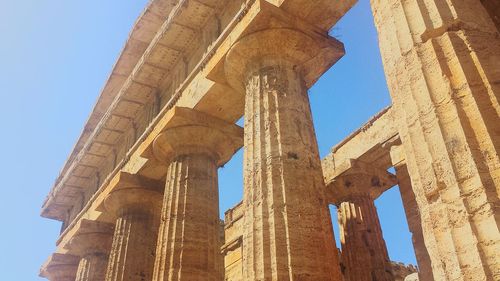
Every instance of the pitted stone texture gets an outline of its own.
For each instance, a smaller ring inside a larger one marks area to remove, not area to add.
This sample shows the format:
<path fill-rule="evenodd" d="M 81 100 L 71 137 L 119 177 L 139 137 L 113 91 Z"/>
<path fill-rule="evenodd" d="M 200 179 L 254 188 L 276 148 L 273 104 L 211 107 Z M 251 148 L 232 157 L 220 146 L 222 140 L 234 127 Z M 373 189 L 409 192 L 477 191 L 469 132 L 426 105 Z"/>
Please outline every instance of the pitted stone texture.
<path fill-rule="evenodd" d="M 500 129 L 500 83 L 500 36 L 496 27 L 480 1 L 410 0 L 371 0 L 375 22 L 379 35 L 380 48 L 400 133 L 406 156 L 407 164 L 421 217 L 424 241 L 431 259 L 434 280 L 500 280 L 500 186 L 500 142 L 498 136 Z"/>
<path fill-rule="evenodd" d="M 335 169 L 334 178 L 328 183 L 327 190 L 329 202 L 338 206 L 338 218 L 342 248 L 341 257 L 344 270 L 344 277 L 346 281 L 369 281 L 373 280 L 388 281 L 394 281 L 386 245 L 383 236 L 374 200 L 388 189 L 397 184 L 396 177 L 382 168 L 357 160 L 350 160 Z"/>
<path fill-rule="evenodd" d="M 340 232 L 340 237 L 342 248 L 341 258 L 344 269 L 344 277 L 345 281 L 394 281 L 391 271 L 391 265 L 382 232 L 376 208 L 373 199 L 368 196 L 352 198 L 349 202 L 342 202 L 338 208 L 338 217 Z"/>
<path fill-rule="evenodd" d="M 243 145 L 243 131 L 241 127 L 191 109 L 183 108 L 173 108 L 163 125 L 163 129 L 143 154 L 164 163 L 169 162 L 164 195 L 153 280 L 160 281 L 168 280 L 173 281 L 215 281 L 221 278 L 222 259 L 221 252 L 217 168 L 227 162 L 237 149 Z"/>
<path fill-rule="evenodd" d="M 411 180 L 406 165 L 397 165 L 395 168 L 402 200 L 404 206 L 409 229 L 412 234 L 412 241 L 414 250 L 418 265 L 418 275 L 420 280 L 432 280 L 432 267 L 430 258 L 424 243 L 424 239 L 421 225 L 422 225 L 418 207 L 416 202 L 414 193 L 412 189 Z"/>
<path fill-rule="evenodd" d="M 151 214 L 134 212 L 123 212 L 118 218 L 116 222 L 114 237 L 106 275 L 106 281 L 145 280 L 150 280 L 152 276 L 153 267 L 155 256 L 155 248 L 157 233 L 157 223 Z"/>
<path fill-rule="evenodd" d="M 158 227 L 159 221 L 158 215 L 162 197 L 162 193 L 158 185 L 154 182 L 142 179 L 138 176 L 123 174 L 114 191 L 109 194 L 104 203 L 103 209 L 114 214 L 116 218 L 115 230 L 106 274 L 106 281 L 145 280 L 151 280 L 152 276 Z"/>
<path fill-rule="evenodd" d="M 274 39 L 281 38 L 283 34 L 276 33 L 277 38 L 268 37 L 270 31 L 266 31 L 261 34 L 254 34 L 236 43 L 228 54 L 226 62 L 226 73 L 236 71 L 231 77 L 242 77 L 246 89 L 245 112 L 244 205 L 245 210 L 243 244 L 243 280 L 341 280 L 341 276 L 337 250 L 334 243 L 330 217 L 324 193 L 324 185 L 315 134 L 313 126 L 306 86 L 301 68 L 309 55 L 314 55 L 305 50 L 301 50 L 296 54 L 297 48 L 287 43 L 296 42 L 316 47 L 315 41 L 306 36 L 302 37 L 302 41 L 298 40 L 300 32 L 291 32 L 288 39 L 281 41 Z M 230 81 L 235 88 L 239 87 L 238 81 Z M 282 56 L 277 51 L 281 46 Z M 250 50 L 246 57 L 242 54 Z M 267 51 L 265 46 L 272 46 Z"/>
<path fill-rule="evenodd" d="M 165 280 L 174 281 L 180 280 L 193 281 L 215 281 L 219 279 L 221 258 L 220 247 L 217 171 L 217 167 L 214 159 L 206 155 L 192 155 L 178 156 L 170 165 L 168 170 L 161 224 L 158 239 L 157 258 L 155 264 L 154 280 L 161 281 Z"/>

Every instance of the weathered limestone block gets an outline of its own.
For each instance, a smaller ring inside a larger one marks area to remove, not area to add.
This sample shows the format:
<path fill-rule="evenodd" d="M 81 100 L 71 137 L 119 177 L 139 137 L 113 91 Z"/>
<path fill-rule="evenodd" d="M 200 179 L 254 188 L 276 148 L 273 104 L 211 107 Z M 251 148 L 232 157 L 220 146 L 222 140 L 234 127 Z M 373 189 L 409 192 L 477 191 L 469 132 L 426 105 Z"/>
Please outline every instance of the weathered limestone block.
<path fill-rule="evenodd" d="M 191 109 L 183 108 L 174 108 L 166 118 L 164 130 L 157 136 L 151 146 L 149 156 L 162 162 L 169 163 L 167 172 L 160 229 L 158 236 L 157 252 L 153 280 L 160 281 L 215 281 L 221 279 L 222 259 L 221 253 L 218 184 L 217 169 L 228 161 L 232 156 L 243 144 L 243 131 L 241 127 Z"/>
<path fill-rule="evenodd" d="M 500 136 L 500 37 L 496 26 L 480 1 L 436 0 L 371 0 L 376 24 L 378 31 L 382 57 L 400 133 L 406 156 L 406 160 L 421 218 L 424 241 L 431 260 L 434 280 L 500 280 L 500 160 L 499 156 Z"/>
<path fill-rule="evenodd" d="M 158 215 L 161 203 L 162 193 L 161 186 L 157 182 L 144 179 L 139 176 L 121 173 L 118 185 L 107 197 L 103 204 L 103 208 L 106 212 L 110 212 L 116 216 L 116 222 L 112 245 L 106 275 L 106 281 L 141 280 L 150 280 L 152 277 L 153 265 L 155 257 L 155 250 L 159 219 Z"/>
<path fill-rule="evenodd" d="M 80 260 L 76 276 L 76 281 L 101 281 L 105 279 L 106 270 L 113 234 L 114 226 L 110 224 L 95 221 L 83 220 L 78 224 L 78 229 L 74 236 L 71 239 L 67 247 L 71 253 L 80 257 Z"/>
<path fill-rule="evenodd" d="M 338 173 L 328 185 L 329 198 L 338 208 L 338 218 L 340 230 L 340 236 L 342 247 L 341 257 L 344 270 L 344 280 L 349 281 L 395 281 L 392 272 L 392 266 L 388 254 L 374 200 L 389 188 L 397 183 L 395 176 L 384 170 L 362 162 L 352 160 L 349 167 L 339 167 L 346 169 Z"/>
<path fill-rule="evenodd" d="M 46 278 L 51 281 L 74 281 L 76 274 L 78 266 L 79 258 L 76 256 L 65 254 L 53 253 L 47 261 L 42 267 L 40 272 L 40 276 Z"/>
<path fill-rule="evenodd" d="M 282 28 L 266 30 L 250 34 L 236 42 L 228 53 L 225 63 L 226 77 L 233 88 L 246 93 L 245 110 L 244 201 L 243 280 L 341 280 L 337 250 L 335 246 L 328 207 L 324 194 L 324 185 L 307 92 L 305 77 L 315 80 L 307 74 L 322 72 L 314 60 L 324 50 L 337 49 L 337 58 L 342 49 L 337 43 L 326 37 L 311 37 L 302 31 Z"/>

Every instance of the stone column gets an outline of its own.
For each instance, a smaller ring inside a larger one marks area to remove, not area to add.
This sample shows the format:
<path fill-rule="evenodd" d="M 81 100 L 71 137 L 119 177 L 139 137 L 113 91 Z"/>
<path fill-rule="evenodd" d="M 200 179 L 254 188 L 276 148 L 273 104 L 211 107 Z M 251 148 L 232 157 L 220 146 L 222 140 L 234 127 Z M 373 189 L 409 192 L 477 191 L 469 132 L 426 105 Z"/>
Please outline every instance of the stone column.
<path fill-rule="evenodd" d="M 491 18 L 480 1 L 436 0 L 371 0 L 375 22 L 378 31 L 381 53 L 395 112 L 398 116 L 398 126 L 405 152 L 413 189 L 420 212 L 424 241 L 430 256 L 434 280 L 500 280 L 500 176 L 499 140 L 500 122 L 500 70 L 500 36 Z"/>
<path fill-rule="evenodd" d="M 73 255 L 65 254 L 54 253 L 42 268 L 39 276 L 46 278 L 50 281 L 74 281 L 76 274 L 78 266 L 78 257 Z"/>
<path fill-rule="evenodd" d="M 313 84 L 309 77 L 322 72 L 315 60 L 325 50 L 335 50 L 338 56 L 344 52 L 337 42 L 325 37 L 312 37 L 307 32 L 289 29 L 271 29 L 250 34 L 237 41 L 227 55 L 225 73 L 233 88 L 246 93 L 245 107 L 244 202 L 245 214 L 243 244 L 243 262 L 244 280 L 342 280 L 328 206 L 324 196 L 324 184 L 307 91 L 307 87 Z M 324 56 L 323 61 L 329 61 L 330 57 Z"/>
<path fill-rule="evenodd" d="M 242 128 L 196 111 L 184 108 L 174 108 L 166 128 L 155 140 L 153 145 L 154 157 L 169 164 L 167 173 L 160 228 L 158 237 L 157 252 L 153 280 L 160 281 L 219 281 L 221 274 L 220 229 L 217 169 L 229 160 L 237 149 L 242 146 Z"/>
<path fill-rule="evenodd" d="M 107 197 L 104 203 L 105 210 L 114 214 L 116 218 L 115 228 L 109 260 L 106 273 L 106 281 L 143 280 L 151 280 L 155 255 L 155 250 L 159 219 L 158 214 L 161 202 L 162 194 L 161 189 L 154 183 L 149 183 L 146 179 L 140 180 L 140 176 L 134 175 L 128 175 L 124 173 L 123 177 L 129 177 L 121 186 L 110 193 Z"/>
<path fill-rule="evenodd" d="M 395 165 L 396 174 L 405 211 L 409 229 L 412 234 L 412 240 L 416 258 L 417 259 L 419 279 L 433 281 L 431 261 L 424 243 L 424 239 L 422 229 L 422 225 L 418 208 L 412 188 L 410 179 L 406 165 Z"/>
<path fill-rule="evenodd" d="M 101 281 L 105 279 L 106 270 L 113 234 L 114 225 L 94 221 L 82 220 L 78 225 L 78 229 L 75 235 L 71 239 L 67 247 L 70 251 L 72 253 L 80 257 L 80 260 L 76 276 L 76 281 Z"/>
<path fill-rule="evenodd" d="M 357 161 L 350 168 L 336 176 L 328 186 L 332 201 L 338 208 L 338 217 L 342 249 L 341 256 L 344 272 L 345 281 L 395 281 L 392 274 L 391 265 L 374 200 L 386 190 L 396 184 L 396 180 L 394 176 L 383 170 L 374 168 L 367 164 Z"/>

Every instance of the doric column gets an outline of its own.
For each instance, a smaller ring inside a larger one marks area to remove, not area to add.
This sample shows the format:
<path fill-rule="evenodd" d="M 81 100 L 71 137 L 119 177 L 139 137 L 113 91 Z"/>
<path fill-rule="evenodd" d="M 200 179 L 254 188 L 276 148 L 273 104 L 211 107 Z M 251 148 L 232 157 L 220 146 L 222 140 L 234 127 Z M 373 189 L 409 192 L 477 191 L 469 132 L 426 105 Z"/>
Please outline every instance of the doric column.
<path fill-rule="evenodd" d="M 76 232 L 71 239 L 66 247 L 71 253 L 80 257 L 80 260 L 76 276 L 76 281 L 101 281 L 105 279 L 105 276 L 114 228 L 112 224 L 105 223 L 83 219 L 83 220 L 78 223 Z"/>
<path fill-rule="evenodd" d="M 344 270 L 344 277 L 346 281 L 395 281 L 391 271 L 391 265 L 374 201 L 383 192 L 397 183 L 394 176 L 385 171 L 359 161 L 351 161 L 351 166 L 337 175 L 328 185 L 331 200 L 338 208 L 338 218 L 340 229 L 340 236 L 342 248 L 341 257 Z"/>
<path fill-rule="evenodd" d="M 434 280 L 500 280 L 500 176 L 499 139 L 500 117 L 500 36 L 491 18 L 479 0 L 460 1 L 456 0 L 371 0 L 375 22 L 378 29 L 381 53 L 400 133 L 406 156 L 406 160 L 421 218 L 424 241 L 430 256 Z"/>
<path fill-rule="evenodd" d="M 155 255 L 155 250 L 159 219 L 158 215 L 160 207 L 162 195 L 161 185 L 154 181 L 149 180 L 136 175 L 121 173 L 117 187 L 109 194 L 104 202 L 104 210 L 115 215 L 116 221 L 111 250 L 106 273 L 106 281 L 143 280 L 151 280 Z"/>
<path fill-rule="evenodd" d="M 229 52 L 225 62 L 225 71 L 227 79 L 233 88 L 246 93 L 245 106 L 244 202 L 245 214 L 243 245 L 243 280 L 340 280 L 341 276 L 328 207 L 324 197 L 324 185 L 316 138 L 313 125 L 307 90 L 325 69 L 319 67 L 326 61 L 330 65 L 343 54 L 342 45 L 337 41 L 322 35 L 310 33 L 306 30 L 282 29 L 266 29 L 238 39 Z"/>
<path fill-rule="evenodd" d="M 167 115 L 164 129 L 155 139 L 151 149 L 154 158 L 168 164 L 160 228 L 158 236 L 157 253 L 153 280 L 160 281 L 218 281 L 221 275 L 220 230 L 217 169 L 229 160 L 232 156 L 242 145 L 243 129 L 235 125 L 197 111 L 185 108 L 175 108 Z"/>
<path fill-rule="evenodd" d="M 40 272 L 40 276 L 46 278 L 51 281 L 74 281 L 77 271 L 79 258 L 76 256 L 65 254 L 54 253 L 50 257 L 46 263 L 42 267 Z"/>
<path fill-rule="evenodd" d="M 412 188 L 410 179 L 406 165 L 395 165 L 396 174 L 405 211 L 409 229 L 412 234 L 412 240 L 416 258 L 417 259 L 419 280 L 433 281 L 431 262 L 429 255 L 425 247 L 423 234 L 421 224 L 422 226 L 418 208 Z"/>

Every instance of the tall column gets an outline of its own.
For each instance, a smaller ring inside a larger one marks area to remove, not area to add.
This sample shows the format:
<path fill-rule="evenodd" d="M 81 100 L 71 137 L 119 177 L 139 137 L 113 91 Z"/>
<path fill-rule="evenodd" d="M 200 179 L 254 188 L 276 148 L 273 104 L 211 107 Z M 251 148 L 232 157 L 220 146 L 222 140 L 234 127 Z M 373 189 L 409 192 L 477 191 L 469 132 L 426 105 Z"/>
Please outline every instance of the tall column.
<path fill-rule="evenodd" d="M 154 158 L 169 164 L 167 173 L 160 227 L 158 236 L 157 253 L 153 280 L 160 281 L 219 281 L 221 274 L 220 229 L 217 169 L 229 160 L 237 149 L 242 146 L 243 129 L 233 124 L 227 123 L 214 117 L 186 108 L 174 108 L 168 118 L 164 131 L 156 137 L 152 147 Z"/>
<path fill-rule="evenodd" d="M 139 180 L 139 176 L 133 175 L 128 175 L 123 173 L 124 177 L 132 178 L 123 183 L 120 187 L 110 193 L 107 197 L 104 203 L 105 210 L 114 214 L 116 218 L 116 221 L 111 250 L 105 278 L 106 281 L 143 280 L 151 280 L 155 255 L 155 250 L 159 219 L 158 214 L 161 202 L 162 194 L 161 189 L 154 183 L 150 183 L 146 180 Z"/>
<path fill-rule="evenodd" d="M 49 259 L 41 269 L 40 276 L 46 278 L 50 281 L 74 281 L 76 275 L 78 264 L 78 257 L 73 255 L 65 254 L 53 253 Z"/>
<path fill-rule="evenodd" d="M 83 220 L 78 225 L 79 228 L 76 233 L 72 238 L 67 247 L 70 251 L 72 253 L 79 256 L 80 260 L 76 276 L 76 281 L 104 281 L 113 234 L 113 225 L 95 221 Z"/>
<path fill-rule="evenodd" d="M 425 247 L 421 221 L 415 196 L 412 189 L 411 182 L 406 165 L 395 165 L 396 174 L 405 211 L 409 229 L 412 234 L 412 240 L 418 267 L 419 280 L 433 281 L 431 262 L 429 255 Z"/>
<path fill-rule="evenodd" d="M 342 280 L 328 206 L 324 196 L 324 185 L 317 143 L 313 125 L 307 90 L 314 83 L 308 77 L 323 72 L 315 68 L 317 58 L 326 50 L 331 50 L 339 56 L 344 52 L 338 42 L 322 36 L 312 37 L 307 32 L 289 29 L 268 29 L 244 37 L 235 43 L 226 58 L 225 73 L 234 89 L 245 92 L 244 183 L 244 209 L 243 264 L 244 280 Z M 332 58 L 324 55 L 323 60 L 328 61 Z"/>
<path fill-rule="evenodd" d="M 338 218 L 340 229 L 340 236 L 342 248 L 341 257 L 344 268 L 344 275 L 345 281 L 395 281 L 392 274 L 391 265 L 374 200 L 386 190 L 396 184 L 395 177 L 384 170 L 375 168 L 371 165 L 356 161 L 350 168 L 337 175 L 328 185 L 331 200 L 338 208 Z"/>
<path fill-rule="evenodd" d="M 398 126 L 406 156 L 408 168 L 421 217 L 424 241 L 430 257 L 435 280 L 500 280 L 500 177 L 499 139 L 500 123 L 500 70 L 500 36 L 491 18 L 479 0 L 372 0 L 372 6 L 379 37 L 381 53 L 395 111 L 398 116 Z"/>

